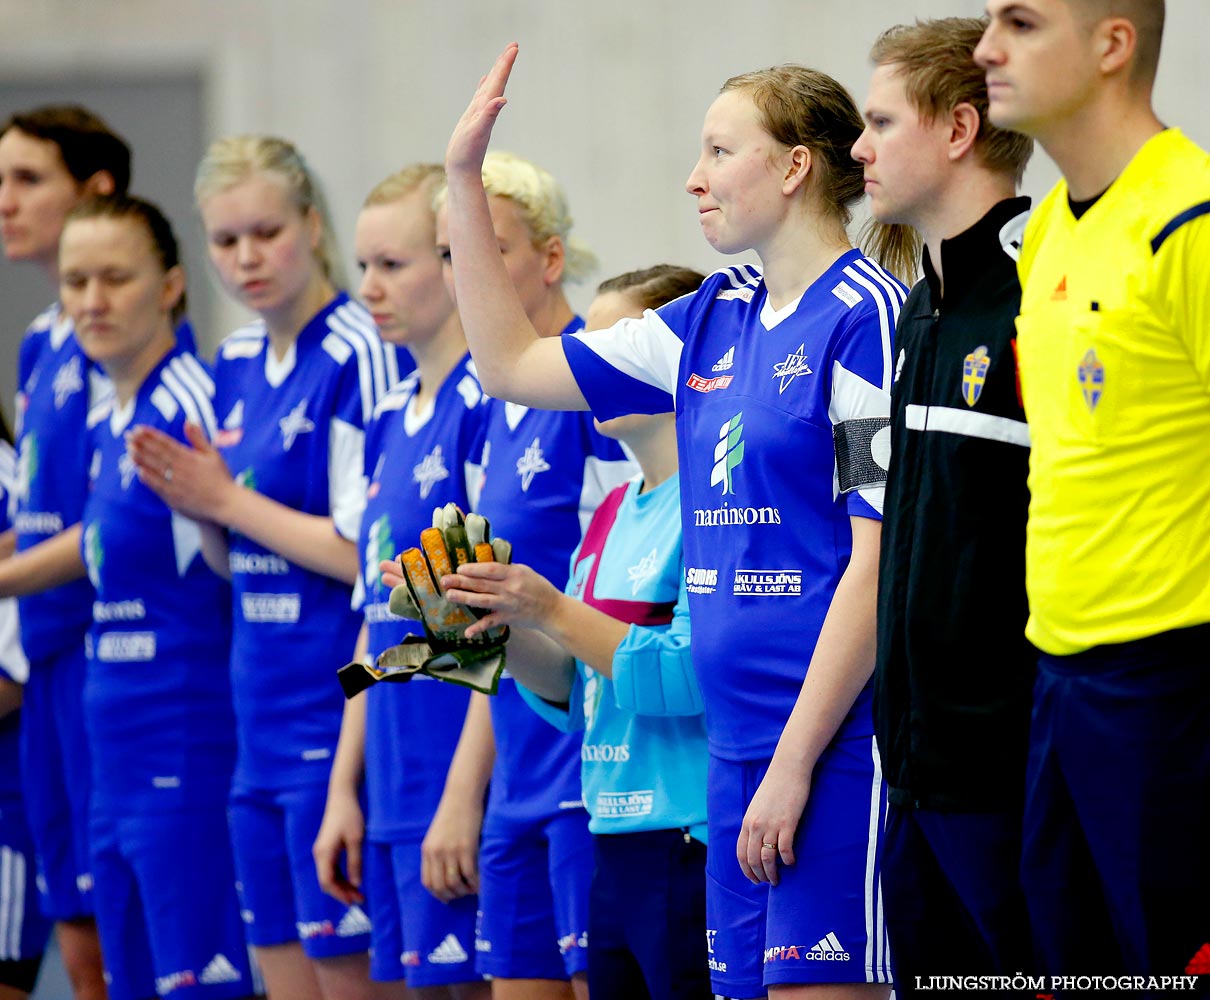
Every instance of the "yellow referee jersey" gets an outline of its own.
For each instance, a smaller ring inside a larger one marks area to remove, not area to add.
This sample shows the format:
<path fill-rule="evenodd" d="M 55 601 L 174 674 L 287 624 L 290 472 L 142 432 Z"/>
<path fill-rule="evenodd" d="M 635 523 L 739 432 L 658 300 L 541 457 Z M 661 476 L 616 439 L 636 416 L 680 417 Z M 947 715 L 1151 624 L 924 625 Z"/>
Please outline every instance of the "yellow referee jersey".
<path fill-rule="evenodd" d="M 1025 233 L 1019 267 L 1023 289 L 1018 341 L 1022 394 L 1032 436 L 1027 544 L 1028 638 L 1045 652 L 1062 656 L 1097 645 L 1131 640 L 1210 620 L 1210 156 L 1174 128 L 1151 137 L 1105 194 L 1078 220 L 1071 214 L 1066 183 L 1061 181 L 1034 212 Z"/>

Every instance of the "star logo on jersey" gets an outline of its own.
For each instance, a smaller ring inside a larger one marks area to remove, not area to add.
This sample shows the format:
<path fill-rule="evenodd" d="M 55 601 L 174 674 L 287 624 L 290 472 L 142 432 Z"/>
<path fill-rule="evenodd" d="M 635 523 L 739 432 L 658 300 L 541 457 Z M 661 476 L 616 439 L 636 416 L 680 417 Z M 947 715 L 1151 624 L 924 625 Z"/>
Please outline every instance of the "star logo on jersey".
<path fill-rule="evenodd" d="M 522 492 L 527 492 L 535 476 L 539 473 L 550 470 L 551 466 L 546 462 L 540 443 L 540 437 L 535 437 L 516 464 L 516 470 L 521 479 Z"/>
<path fill-rule="evenodd" d="M 710 481 L 711 486 L 721 485 L 723 496 L 735 494 L 733 472 L 742 462 L 744 455 L 744 443 L 742 439 L 743 428 L 742 411 L 723 424 L 720 429 L 718 442 L 714 451 L 715 464 L 712 469 Z"/>
<path fill-rule="evenodd" d="M 632 586 L 632 596 L 637 595 L 642 587 L 655 576 L 658 570 L 658 550 L 654 548 L 635 565 L 629 567 L 627 574 Z"/>
<path fill-rule="evenodd" d="M 379 562 L 393 560 L 396 554 L 393 540 L 389 515 L 383 514 L 369 527 L 365 552 L 365 568 L 364 577 L 367 590 L 372 590 L 380 580 Z"/>
<path fill-rule="evenodd" d="M 422 461 L 413 467 L 413 480 L 420 486 L 420 499 L 427 499 L 435 483 L 448 478 L 450 474 L 443 461 L 443 452 L 442 447 L 439 443 Z"/>
<path fill-rule="evenodd" d="M 100 581 L 99 574 L 104 561 L 104 553 L 98 524 L 94 522 L 86 528 L 83 538 L 83 553 L 86 570 L 89 579 L 95 589 L 100 589 Z"/>
<path fill-rule="evenodd" d="M 279 420 L 279 426 L 282 436 L 284 450 L 289 451 L 300 434 L 313 432 L 315 428 L 315 424 L 307 418 L 305 413 L 308 401 L 304 399 L 295 406 L 286 417 Z"/>
<path fill-rule="evenodd" d="M 58 369 L 52 384 L 56 409 L 63 408 L 70 396 L 84 388 L 80 357 L 74 356 Z"/>
<path fill-rule="evenodd" d="M 135 477 L 137 470 L 133 459 L 129 453 L 124 452 L 120 458 L 118 465 L 122 488 L 124 490 L 128 490 Z"/>
<path fill-rule="evenodd" d="M 1104 365 L 1098 358 L 1094 349 L 1089 349 L 1079 364 L 1077 372 L 1078 381 L 1086 404 L 1091 412 L 1095 411 L 1103 392 L 1106 375 Z"/>
<path fill-rule="evenodd" d="M 799 346 L 796 352 L 789 353 L 785 361 L 775 364 L 772 377 L 779 380 L 779 395 L 785 392 L 797 377 L 813 374 L 812 370 L 809 366 L 804 352 L 805 342 Z"/>
<path fill-rule="evenodd" d="M 963 399 L 969 407 L 973 407 L 977 402 L 985 385 L 986 376 L 990 363 L 987 346 L 981 345 L 972 352 L 965 356 L 963 363 L 962 382 L 961 390 Z"/>

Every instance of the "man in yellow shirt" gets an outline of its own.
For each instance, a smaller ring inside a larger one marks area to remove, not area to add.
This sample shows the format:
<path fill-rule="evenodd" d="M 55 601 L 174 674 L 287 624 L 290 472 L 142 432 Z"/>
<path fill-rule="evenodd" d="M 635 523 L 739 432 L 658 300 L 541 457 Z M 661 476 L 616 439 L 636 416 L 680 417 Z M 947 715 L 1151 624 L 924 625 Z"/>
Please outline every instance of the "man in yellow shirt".
<path fill-rule="evenodd" d="M 1156 117 L 1150 102 L 1164 20 L 1164 0 L 989 0 L 991 22 L 975 55 L 986 71 L 992 122 L 1032 135 L 1065 175 L 1031 217 L 1018 263 L 1023 290 L 1018 336 L 1023 399 L 1032 434 L 1026 578 L 1031 614 L 1026 635 L 1040 650 L 1028 769 L 1022 875 L 1045 972 L 1154 975 L 1210 972 L 1210 612 L 1210 155 Z"/>

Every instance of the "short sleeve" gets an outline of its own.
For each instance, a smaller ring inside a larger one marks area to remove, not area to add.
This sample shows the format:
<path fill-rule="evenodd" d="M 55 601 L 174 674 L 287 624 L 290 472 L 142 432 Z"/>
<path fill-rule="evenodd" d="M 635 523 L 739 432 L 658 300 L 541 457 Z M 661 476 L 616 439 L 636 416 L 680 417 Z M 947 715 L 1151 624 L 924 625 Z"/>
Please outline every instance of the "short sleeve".
<path fill-rule="evenodd" d="M 675 403 L 675 388 L 683 343 L 683 333 L 674 332 L 661 313 L 649 310 L 640 318 L 627 318 L 604 330 L 571 334 L 562 338 L 565 354 L 580 389 L 595 415 L 602 420 L 633 413 L 661 413 L 673 411 Z"/>

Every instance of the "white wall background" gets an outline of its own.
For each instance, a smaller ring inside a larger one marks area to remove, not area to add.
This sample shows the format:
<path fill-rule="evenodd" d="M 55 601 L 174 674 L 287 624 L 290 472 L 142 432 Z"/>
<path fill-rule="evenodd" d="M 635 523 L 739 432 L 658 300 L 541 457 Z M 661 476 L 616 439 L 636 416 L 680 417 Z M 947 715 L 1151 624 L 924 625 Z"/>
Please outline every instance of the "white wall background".
<path fill-rule="evenodd" d="M 509 39 L 523 46 L 496 143 L 545 164 L 566 186 L 580 234 L 602 257 L 600 277 L 663 260 L 712 269 L 720 260 L 703 242 L 683 182 L 695 158 L 701 115 L 725 77 L 781 61 L 801 61 L 832 73 L 864 99 L 869 44 L 885 26 L 916 17 L 980 14 L 984 0 L 615 0 L 611 4 L 578 0 L 10 0 L 0 0 L 0 80 L 73 74 L 172 74 L 195 69 L 203 79 L 205 139 L 238 131 L 274 131 L 297 142 L 325 182 L 346 256 L 360 199 L 377 179 L 408 161 L 441 159 L 447 135 L 480 76 Z M 1210 146 L 1210 61 L 1205 56 L 1210 0 L 1168 0 L 1168 26 L 1156 100 L 1161 115 Z M 1057 174 L 1040 153 L 1027 178 L 1027 193 L 1042 193 Z M 241 318 L 228 304 L 216 311 L 215 329 L 198 331 L 210 345 Z M 136 164 L 156 155 L 155 149 L 138 148 Z M 572 296 L 578 305 L 587 304 L 590 288 Z M 195 294 L 206 287 L 194 276 Z"/>

